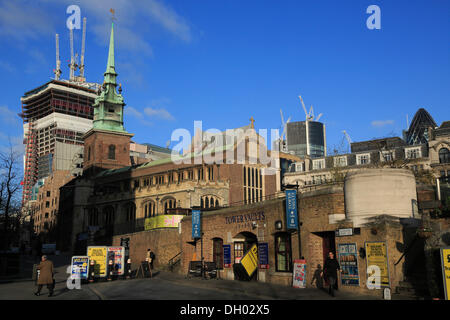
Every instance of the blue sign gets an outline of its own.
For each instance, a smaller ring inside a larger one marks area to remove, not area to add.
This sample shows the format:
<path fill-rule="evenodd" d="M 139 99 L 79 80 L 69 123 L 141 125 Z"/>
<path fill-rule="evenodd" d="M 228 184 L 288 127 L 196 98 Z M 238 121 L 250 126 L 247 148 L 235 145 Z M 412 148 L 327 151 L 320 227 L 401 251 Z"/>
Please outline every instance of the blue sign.
<path fill-rule="evenodd" d="M 286 227 L 288 230 L 291 229 L 297 230 L 298 228 L 297 204 L 297 191 L 295 190 L 287 190 L 285 191 L 286 195 Z"/>
<path fill-rule="evenodd" d="M 259 268 L 262 269 L 268 269 L 269 267 L 268 245 L 268 244 L 269 243 L 258 243 L 258 248 L 259 264 Z"/>
<path fill-rule="evenodd" d="M 199 210 L 193 210 L 192 213 L 192 238 L 194 239 L 201 238 L 201 211 Z"/>
<path fill-rule="evenodd" d="M 231 267 L 231 245 L 223 245 L 224 259 L 224 267 Z"/>

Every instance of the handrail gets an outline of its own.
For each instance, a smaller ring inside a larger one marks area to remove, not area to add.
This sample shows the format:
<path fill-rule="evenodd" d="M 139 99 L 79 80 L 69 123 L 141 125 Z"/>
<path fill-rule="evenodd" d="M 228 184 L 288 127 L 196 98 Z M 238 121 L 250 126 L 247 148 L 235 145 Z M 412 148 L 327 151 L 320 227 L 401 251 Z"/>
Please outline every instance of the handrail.
<path fill-rule="evenodd" d="M 174 260 L 183 253 L 182 252 L 181 250 L 180 252 L 170 259 L 169 260 L 168 262 L 169 266 L 173 266 L 175 264 Z"/>
<path fill-rule="evenodd" d="M 418 238 L 418 235 L 416 234 L 412 241 L 410 243 L 405 249 L 403 254 L 402 255 L 396 263 L 394 263 L 394 266 L 396 266 L 403 258 L 409 251 L 411 247 L 413 247 L 414 244 Z"/>

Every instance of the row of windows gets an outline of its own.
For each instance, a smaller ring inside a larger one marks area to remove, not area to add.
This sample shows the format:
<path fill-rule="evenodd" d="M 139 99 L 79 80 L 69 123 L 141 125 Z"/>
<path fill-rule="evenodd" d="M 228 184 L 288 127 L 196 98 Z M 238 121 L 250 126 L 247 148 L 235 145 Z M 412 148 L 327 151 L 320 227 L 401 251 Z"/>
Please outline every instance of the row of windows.
<path fill-rule="evenodd" d="M 244 185 L 243 192 L 244 203 L 252 203 L 262 201 L 263 197 L 263 182 L 261 169 L 250 167 L 243 166 L 243 181 Z"/>
<path fill-rule="evenodd" d="M 204 179 L 204 168 L 194 170 L 187 170 L 180 172 L 173 171 L 165 175 L 157 175 L 146 177 L 142 179 L 142 186 L 146 187 L 156 185 L 162 185 L 166 183 L 173 183 L 175 180 L 175 176 L 177 177 L 177 181 L 182 181 L 191 180 L 191 181 L 195 179 L 199 181 Z M 212 166 L 207 168 L 207 177 L 209 181 L 214 181 L 214 169 Z M 140 180 L 134 180 L 133 184 L 135 189 L 140 187 Z M 125 184 L 125 191 L 128 191 L 127 186 L 129 185 Z M 197 174 L 194 177 L 194 172 Z"/>

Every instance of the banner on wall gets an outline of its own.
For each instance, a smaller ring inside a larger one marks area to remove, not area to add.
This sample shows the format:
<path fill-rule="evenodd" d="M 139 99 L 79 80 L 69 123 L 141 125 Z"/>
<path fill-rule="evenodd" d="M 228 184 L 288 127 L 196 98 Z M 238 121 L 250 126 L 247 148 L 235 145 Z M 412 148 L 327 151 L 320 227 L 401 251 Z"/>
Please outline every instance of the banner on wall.
<path fill-rule="evenodd" d="M 367 267 L 373 266 L 377 266 L 380 270 L 380 283 L 381 287 L 389 287 L 390 285 L 389 269 L 388 265 L 387 246 L 386 242 L 366 242 L 365 245 L 366 257 Z"/>
<path fill-rule="evenodd" d="M 192 213 L 192 238 L 195 239 L 201 238 L 201 211 L 199 210 L 193 210 Z"/>
<path fill-rule="evenodd" d="M 287 190 L 285 191 L 286 197 L 286 228 L 289 230 L 298 230 L 298 225 L 297 204 L 297 191 L 295 190 Z"/>
<path fill-rule="evenodd" d="M 296 288 L 306 288 L 306 260 L 294 260 L 293 268 L 293 287 Z"/>
<path fill-rule="evenodd" d="M 442 264 L 443 282 L 444 286 L 445 298 L 446 300 L 450 300 L 450 291 L 449 293 L 450 287 L 450 248 L 441 248 L 441 260 Z"/>
<path fill-rule="evenodd" d="M 107 256 L 107 247 L 105 246 L 89 246 L 87 249 L 87 257 L 88 255 L 90 261 L 94 261 L 94 269 L 95 277 L 104 277 L 106 276 Z"/>
<path fill-rule="evenodd" d="M 161 215 L 157 216 L 148 218 L 145 218 L 144 224 L 144 228 L 146 231 L 149 230 L 160 228 L 178 228 L 178 225 L 184 216 L 182 215 Z"/>
<path fill-rule="evenodd" d="M 347 243 L 345 244 L 338 244 L 338 252 L 339 262 L 341 269 L 341 281 L 342 285 L 352 285 L 359 286 L 359 275 L 357 257 L 357 247 L 356 243 Z"/>

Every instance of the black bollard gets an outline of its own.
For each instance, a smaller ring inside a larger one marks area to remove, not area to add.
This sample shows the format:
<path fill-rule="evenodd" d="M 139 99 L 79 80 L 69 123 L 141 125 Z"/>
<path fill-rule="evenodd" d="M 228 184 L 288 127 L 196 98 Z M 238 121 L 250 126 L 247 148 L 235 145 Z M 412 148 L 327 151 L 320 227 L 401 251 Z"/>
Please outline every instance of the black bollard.
<path fill-rule="evenodd" d="M 94 260 L 90 260 L 90 262 L 88 274 L 88 281 L 89 283 L 93 283 L 94 282 L 95 272 L 94 270 L 95 266 L 95 262 Z"/>
<path fill-rule="evenodd" d="M 113 261 L 111 260 L 109 260 L 107 268 L 107 280 L 110 281 L 112 280 L 113 266 Z"/>
<path fill-rule="evenodd" d="M 126 265 L 125 268 L 125 277 L 126 279 L 130 279 L 131 277 L 131 259 L 127 259 Z"/>

